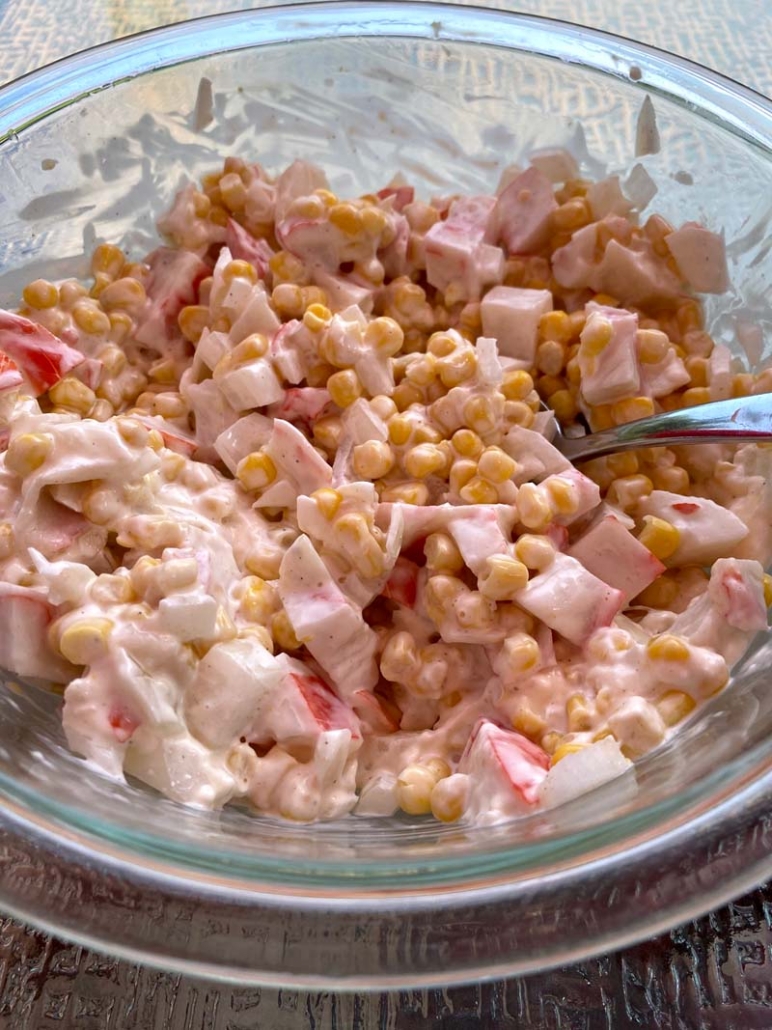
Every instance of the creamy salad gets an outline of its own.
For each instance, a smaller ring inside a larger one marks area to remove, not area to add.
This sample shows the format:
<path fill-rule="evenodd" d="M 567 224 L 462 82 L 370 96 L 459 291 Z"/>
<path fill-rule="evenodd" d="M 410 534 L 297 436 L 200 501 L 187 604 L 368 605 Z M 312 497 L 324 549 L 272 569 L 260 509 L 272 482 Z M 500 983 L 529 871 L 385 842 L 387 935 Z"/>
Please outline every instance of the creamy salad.
<path fill-rule="evenodd" d="M 728 289 L 723 239 L 695 222 L 675 227 L 656 215 L 643 219 L 616 179 L 583 181 L 569 153 L 550 151 L 506 172 L 495 195 L 419 198 L 403 179 L 350 201 L 332 193 L 321 169 L 299 160 L 276 177 L 235 157 L 199 185 L 186 184 L 158 225 L 166 243 L 138 262 L 106 242 L 92 254 L 93 283 L 31 281 L 18 312 L 0 312 L 0 667 L 63 688 L 63 725 L 70 748 L 112 777 L 133 776 L 178 802 L 213 808 L 238 799 L 263 812 L 303 821 L 398 812 L 486 824 L 554 806 L 625 772 L 727 683 L 732 665 L 766 623 L 772 585 L 763 570 L 772 556 L 771 451 L 765 445 L 648 448 L 572 465 L 554 444 L 556 421 L 568 436 L 603 429 L 662 411 L 772 390 L 772 373 L 751 374 L 705 331 L 699 295 Z"/>

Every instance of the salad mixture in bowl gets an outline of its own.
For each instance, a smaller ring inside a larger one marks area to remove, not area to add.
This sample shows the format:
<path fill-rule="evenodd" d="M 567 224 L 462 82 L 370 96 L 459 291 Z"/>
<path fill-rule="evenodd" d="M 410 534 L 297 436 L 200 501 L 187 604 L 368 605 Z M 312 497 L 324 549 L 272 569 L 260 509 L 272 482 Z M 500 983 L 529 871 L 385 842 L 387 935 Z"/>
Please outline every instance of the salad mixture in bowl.
<path fill-rule="evenodd" d="M 699 294 L 720 294 L 729 288 L 723 238 L 695 221 L 675 227 L 656 214 L 638 217 L 654 190 L 642 167 L 622 188 L 618 177 L 584 180 L 567 150 L 535 152 L 526 168 L 507 168 L 495 193 L 421 196 L 403 177 L 351 200 L 334 195 L 321 168 L 299 159 L 277 174 L 236 156 L 198 185 L 187 183 L 158 224 L 165 243 L 137 262 L 109 243 L 93 251 L 90 282 L 32 280 L 17 312 L 0 312 L 0 666 L 64 688 L 63 726 L 71 748 L 112 777 L 133 776 L 177 801 L 211 808 L 241 799 L 259 811 L 302 821 L 357 815 L 430 814 L 444 822 L 492 823 L 557 805 L 631 770 L 632 761 L 657 747 L 728 681 L 731 668 L 766 622 L 772 584 L 763 571 L 772 556 L 771 450 L 763 444 L 650 447 L 572 465 L 552 442 L 557 428 L 570 437 L 674 409 L 772 390 L 772 373 L 752 374 L 706 332 Z"/>

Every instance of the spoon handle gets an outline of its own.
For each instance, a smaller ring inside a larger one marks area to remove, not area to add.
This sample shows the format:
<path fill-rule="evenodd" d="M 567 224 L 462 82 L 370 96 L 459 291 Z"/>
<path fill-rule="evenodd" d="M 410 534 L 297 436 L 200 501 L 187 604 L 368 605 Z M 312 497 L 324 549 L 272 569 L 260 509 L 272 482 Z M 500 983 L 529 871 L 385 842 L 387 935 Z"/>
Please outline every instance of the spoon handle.
<path fill-rule="evenodd" d="M 573 461 L 597 457 L 640 447 L 718 442 L 735 443 L 757 440 L 772 440 L 772 393 L 710 402 L 700 405 L 659 414 L 620 426 L 574 439 L 565 438 L 556 440 L 556 444 L 569 459 Z"/>

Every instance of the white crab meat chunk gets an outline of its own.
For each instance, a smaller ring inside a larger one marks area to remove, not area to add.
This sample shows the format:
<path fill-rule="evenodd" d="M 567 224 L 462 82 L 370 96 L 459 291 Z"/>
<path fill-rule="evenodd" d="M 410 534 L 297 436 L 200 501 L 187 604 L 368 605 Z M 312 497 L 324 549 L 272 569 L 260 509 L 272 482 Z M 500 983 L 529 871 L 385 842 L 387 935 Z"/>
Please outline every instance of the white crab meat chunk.
<path fill-rule="evenodd" d="M 459 763 L 458 772 L 469 776 L 469 792 L 465 817 L 480 824 L 527 813 L 537 807 L 541 786 L 547 775 L 550 760 L 543 750 L 521 735 L 505 729 L 484 718 L 475 727 Z"/>
<path fill-rule="evenodd" d="M 348 698 L 357 690 L 370 690 L 378 681 L 378 672 L 375 660 L 377 636 L 364 621 L 361 611 L 352 604 L 335 582 L 307 536 L 301 534 L 286 552 L 281 564 L 278 588 L 280 597 L 297 638 L 303 643 L 328 676 L 342 697 Z"/>
<path fill-rule="evenodd" d="M 564 804 L 592 791 L 626 773 L 632 769 L 632 762 L 623 755 L 616 740 L 609 736 L 565 756 L 549 770 L 541 786 L 540 799 L 545 808 L 552 808 Z"/>
<path fill-rule="evenodd" d="M 549 290 L 528 289 L 504 286 L 496 286 L 485 294 L 481 302 L 481 313 L 484 336 L 496 338 L 500 354 L 533 365 L 537 348 L 539 322 L 542 316 L 553 309 L 553 298 Z"/>
<path fill-rule="evenodd" d="M 606 307 L 599 307 L 591 311 L 581 335 L 581 344 L 578 356 L 579 368 L 582 376 L 581 391 L 584 400 L 590 405 L 601 405 L 610 404 L 620 399 L 637 395 L 640 388 L 640 377 L 637 353 L 637 337 L 638 317 L 630 312 Z M 592 341 L 603 331 L 610 334 L 607 344 L 598 353 L 592 346 Z"/>
<path fill-rule="evenodd" d="M 446 219 L 436 222 L 427 232 L 424 240 L 427 278 L 430 284 L 443 291 L 453 286 L 460 299 L 474 301 L 480 298 L 483 287 L 502 281 L 504 268 L 504 255 L 501 249 L 487 242 L 488 225 L 496 200 L 488 195 L 455 199 Z"/>
<path fill-rule="evenodd" d="M 621 591 L 612 587 L 586 569 L 577 559 L 558 552 L 553 561 L 542 571 L 529 580 L 528 584 L 512 596 L 515 602 L 571 642 L 582 647 L 596 629 L 610 624 L 624 605 L 624 597 Z M 582 599 L 581 605 L 577 603 L 577 597 Z"/>
<path fill-rule="evenodd" d="M 695 222 L 689 222 L 665 237 L 665 243 L 676 262 L 683 277 L 694 290 L 703 293 L 724 293 L 729 287 L 729 278 L 724 240 L 722 236 L 707 229 Z"/>
<path fill-rule="evenodd" d="M 677 549 L 663 561 L 669 566 L 698 565 L 711 565 L 716 559 L 731 555 L 735 548 L 749 533 L 748 527 L 733 513 L 710 499 L 698 497 L 688 497 L 655 489 L 648 497 L 642 499 L 637 506 L 637 514 L 641 517 L 648 515 L 655 516 L 672 524 L 680 534 Z"/>
<path fill-rule="evenodd" d="M 663 563 L 635 538 L 626 526 L 614 514 L 606 514 L 581 536 L 567 551 L 568 555 L 578 560 L 589 572 L 622 593 L 626 602 L 636 596 L 656 579 L 665 569 Z"/>
<path fill-rule="evenodd" d="M 550 233 L 552 213 L 558 207 L 550 181 L 537 167 L 527 169 L 509 183 L 498 197 L 491 217 L 492 233 L 495 238 L 503 240 L 510 254 L 520 254 L 538 250 L 546 243 Z"/>

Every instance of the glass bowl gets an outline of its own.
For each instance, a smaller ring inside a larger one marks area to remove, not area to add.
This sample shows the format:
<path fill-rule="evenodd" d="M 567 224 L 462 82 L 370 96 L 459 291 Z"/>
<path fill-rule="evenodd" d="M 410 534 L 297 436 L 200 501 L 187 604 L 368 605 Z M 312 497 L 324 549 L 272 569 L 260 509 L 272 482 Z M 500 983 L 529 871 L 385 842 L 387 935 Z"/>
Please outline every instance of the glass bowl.
<path fill-rule="evenodd" d="M 59 721 L 59 697 L 6 677 L 0 695 L 0 906 L 23 919 L 109 952 L 173 969 L 244 982 L 360 989 L 443 983 L 527 972 L 619 947 L 707 911 L 765 878 L 772 868 L 766 814 L 772 780 L 772 706 L 767 685 L 771 636 L 761 636 L 723 692 L 669 744 L 639 763 L 635 791 L 613 784 L 566 807 L 503 826 L 470 830 L 406 817 L 303 826 L 253 816 L 235 808 L 213 813 L 186 809 L 133 784 L 120 786 L 97 775 L 66 749 Z M 542 146 L 568 146 L 591 177 L 643 165 L 659 189 L 651 207 L 674 222 L 695 218 L 726 234 L 733 290 L 707 303 L 710 330 L 736 349 L 737 331 L 753 344 L 752 365 L 769 358 L 772 109 L 763 97 L 683 60 L 588 29 L 521 15 L 426 3 L 351 2 L 285 6 L 197 20 L 98 47 L 20 79 L 0 91 L 0 303 L 12 306 L 23 284 L 34 278 L 84 274 L 94 243 L 109 239 L 139 254 L 153 245 L 154 219 L 168 203 L 183 176 L 199 176 L 234 151 L 277 171 L 299 155 L 322 164 L 338 192 L 369 190 L 400 169 L 425 192 L 493 190 L 502 168 Z M 636 158 L 636 132 L 643 102 L 653 102 L 660 147 Z"/>

